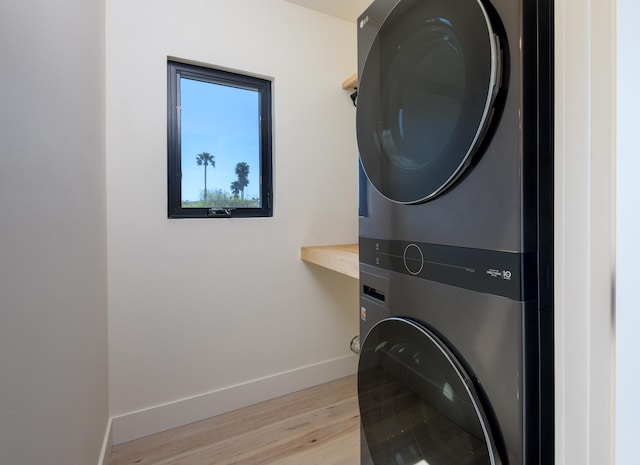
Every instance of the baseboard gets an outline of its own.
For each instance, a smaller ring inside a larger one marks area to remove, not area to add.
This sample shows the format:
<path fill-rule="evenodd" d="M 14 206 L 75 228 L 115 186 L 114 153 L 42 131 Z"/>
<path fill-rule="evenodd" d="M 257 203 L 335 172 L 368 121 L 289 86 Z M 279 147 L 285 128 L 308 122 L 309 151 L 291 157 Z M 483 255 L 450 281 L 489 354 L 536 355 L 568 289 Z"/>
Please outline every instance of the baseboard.
<path fill-rule="evenodd" d="M 356 373 L 357 369 L 357 358 L 354 354 L 342 357 L 257 379 L 187 398 L 118 416 L 113 418 L 113 444 L 118 444 L 177 427 L 280 396 Z"/>
<path fill-rule="evenodd" d="M 98 462 L 98 465 L 110 465 L 111 459 L 111 453 L 113 442 L 113 435 L 112 420 L 113 419 L 109 418 L 106 428 L 102 447 L 100 455 Z"/>

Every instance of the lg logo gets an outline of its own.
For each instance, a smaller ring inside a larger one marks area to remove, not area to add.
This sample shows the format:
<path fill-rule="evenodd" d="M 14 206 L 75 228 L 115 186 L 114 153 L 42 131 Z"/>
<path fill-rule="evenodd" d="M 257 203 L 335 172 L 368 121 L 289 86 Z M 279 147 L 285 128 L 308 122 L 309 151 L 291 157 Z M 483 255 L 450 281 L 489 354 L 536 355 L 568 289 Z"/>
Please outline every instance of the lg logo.
<path fill-rule="evenodd" d="M 369 19 L 368 15 L 361 20 L 359 25 L 361 30 L 367 23 L 368 23 Z"/>
<path fill-rule="evenodd" d="M 505 270 L 501 271 L 497 269 L 490 269 L 486 271 L 486 275 L 487 274 L 493 278 L 500 278 L 500 277 L 505 280 L 511 280 L 512 278 L 512 272 L 508 270 Z"/>

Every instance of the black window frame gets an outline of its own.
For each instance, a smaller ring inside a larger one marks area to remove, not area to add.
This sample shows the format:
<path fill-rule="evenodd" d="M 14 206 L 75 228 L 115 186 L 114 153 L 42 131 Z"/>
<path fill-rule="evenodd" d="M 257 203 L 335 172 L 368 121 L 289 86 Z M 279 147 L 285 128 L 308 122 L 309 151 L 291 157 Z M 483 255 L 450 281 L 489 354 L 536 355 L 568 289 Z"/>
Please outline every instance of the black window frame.
<path fill-rule="evenodd" d="M 244 217 L 273 217 L 272 154 L 273 127 L 272 106 L 272 82 L 266 79 L 215 68 L 185 63 L 167 59 L 168 83 L 168 112 L 167 116 L 168 126 L 168 172 L 168 218 L 221 218 Z M 180 100 L 180 80 L 183 77 L 210 83 L 257 91 L 259 95 L 260 157 L 260 182 L 261 208 L 183 208 L 182 203 L 181 131 Z"/>

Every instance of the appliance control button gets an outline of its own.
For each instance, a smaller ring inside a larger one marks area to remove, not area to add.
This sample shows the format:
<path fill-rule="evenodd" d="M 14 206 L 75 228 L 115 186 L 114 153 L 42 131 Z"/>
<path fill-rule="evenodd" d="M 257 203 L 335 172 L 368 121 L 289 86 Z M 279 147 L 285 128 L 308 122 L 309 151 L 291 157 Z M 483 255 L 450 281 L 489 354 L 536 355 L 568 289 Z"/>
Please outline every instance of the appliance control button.
<path fill-rule="evenodd" d="M 406 269 L 410 274 L 414 275 L 418 275 L 422 271 L 424 264 L 424 259 L 423 254 L 419 246 L 415 244 L 410 244 L 405 247 L 403 255 L 403 259 L 404 265 Z"/>

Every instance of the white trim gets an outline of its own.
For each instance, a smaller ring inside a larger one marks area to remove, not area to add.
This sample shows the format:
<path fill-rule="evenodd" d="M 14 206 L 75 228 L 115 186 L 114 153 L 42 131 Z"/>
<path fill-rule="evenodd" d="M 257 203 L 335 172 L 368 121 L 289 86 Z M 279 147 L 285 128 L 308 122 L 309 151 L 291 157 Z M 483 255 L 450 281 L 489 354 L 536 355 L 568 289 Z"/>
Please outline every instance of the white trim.
<path fill-rule="evenodd" d="M 356 373 L 357 369 L 357 357 L 352 354 L 334 359 L 215 390 L 210 392 L 178 400 L 113 417 L 113 443 L 118 444 L 177 427 L 270 399 Z"/>
<path fill-rule="evenodd" d="M 613 419 L 612 399 L 613 343 L 614 220 L 612 212 L 615 205 L 613 169 L 615 158 L 615 105 L 614 96 L 615 82 L 614 0 L 555 0 L 555 194 L 555 325 L 556 463 L 592 465 L 611 463 Z"/>
<path fill-rule="evenodd" d="M 110 465 L 111 461 L 111 452 L 113 443 L 112 424 L 112 418 L 109 418 L 106 427 L 103 443 L 101 450 L 100 456 L 98 461 L 98 465 Z"/>

